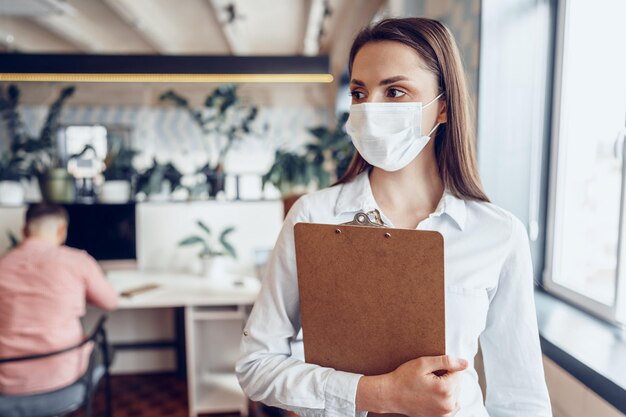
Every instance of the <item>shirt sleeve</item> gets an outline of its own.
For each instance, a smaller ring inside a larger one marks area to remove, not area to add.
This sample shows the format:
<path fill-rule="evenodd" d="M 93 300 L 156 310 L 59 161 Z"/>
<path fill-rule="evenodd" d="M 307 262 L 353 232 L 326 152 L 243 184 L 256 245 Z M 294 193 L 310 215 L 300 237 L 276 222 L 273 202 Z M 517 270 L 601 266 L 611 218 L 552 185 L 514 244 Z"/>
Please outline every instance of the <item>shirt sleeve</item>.
<path fill-rule="evenodd" d="M 87 302 L 105 310 L 112 310 L 116 308 L 118 300 L 117 293 L 107 280 L 97 261 L 85 252 L 81 252 L 81 273 L 85 281 L 86 296 Z"/>
<path fill-rule="evenodd" d="M 236 372 L 241 386 L 250 399 L 295 412 L 302 417 L 331 417 L 366 416 L 365 412 L 356 413 L 355 399 L 358 382 L 362 375 L 349 373 L 306 363 L 292 356 L 290 342 L 296 338 L 300 328 L 300 308 L 296 266 L 293 228 L 296 223 L 309 221 L 305 195 L 295 203 L 286 218 L 267 266 L 260 293 L 252 310 L 241 341 L 241 355 L 236 365 Z"/>
<path fill-rule="evenodd" d="M 534 299 L 534 286 L 532 262 L 528 237 L 522 223 L 516 218 L 512 216 L 511 234 L 508 253 L 501 270 L 498 284 L 492 295 L 485 329 L 479 338 L 483 355 L 487 388 L 485 405 L 490 417 L 552 417 L 551 406 L 544 375 Z"/>

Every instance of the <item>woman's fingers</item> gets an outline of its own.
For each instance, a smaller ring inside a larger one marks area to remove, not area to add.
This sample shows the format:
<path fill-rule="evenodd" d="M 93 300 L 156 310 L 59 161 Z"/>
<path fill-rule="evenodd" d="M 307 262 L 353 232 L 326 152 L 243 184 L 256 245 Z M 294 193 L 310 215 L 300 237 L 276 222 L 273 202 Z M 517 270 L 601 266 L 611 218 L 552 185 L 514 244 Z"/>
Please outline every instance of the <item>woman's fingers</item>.
<path fill-rule="evenodd" d="M 426 374 L 437 373 L 441 375 L 445 372 L 436 372 L 438 371 L 445 371 L 449 373 L 457 372 L 465 370 L 469 363 L 464 359 L 452 357 L 448 355 L 424 357 L 419 358 L 421 373 Z"/>
<path fill-rule="evenodd" d="M 445 355 L 440 356 L 423 357 L 407 362 L 388 375 L 388 396 L 392 399 L 390 408 L 391 412 L 408 415 L 415 415 L 415 410 L 419 410 L 420 415 L 443 417 L 452 417 L 458 410 L 458 399 L 460 372 L 467 368 L 468 364 L 465 360 Z M 434 375 L 438 370 L 447 373 L 443 378 Z"/>

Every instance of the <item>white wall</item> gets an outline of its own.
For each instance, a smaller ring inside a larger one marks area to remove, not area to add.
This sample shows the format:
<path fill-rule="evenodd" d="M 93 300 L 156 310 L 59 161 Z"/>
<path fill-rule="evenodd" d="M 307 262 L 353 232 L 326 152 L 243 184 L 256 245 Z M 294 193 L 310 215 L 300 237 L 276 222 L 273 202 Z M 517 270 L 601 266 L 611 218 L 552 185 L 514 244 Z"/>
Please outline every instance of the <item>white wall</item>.
<path fill-rule="evenodd" d="M 484 0 L 481 4 L 482 17 L 481 22 L 477 151 L 480 174 L 487 194 L 494 203 L 510 211 L 522 220 L 529 232 L 536 276 L 541 274 L 543 267 L 543 237 L 545 233 L 545 223 L 542 215 L 545 211 L 545 202 L 542 197 L 546 193 L 547 157 L 551 63 L 551 46 L 552 42 L 551 23 L 554 11 L 551 2 L 531 0 Z"/>
<path fill-rule="evenodd" d="M 16 237 L 21 240 L 22 238 L 22 230 L 24 215 L 27 207 L 4 207 L 0 206 L 0 254 L 4 253 L 10 246 L 10 242 L 8 233 L 11 232 Z"/>
<path fill-rule="evenodd" d="M 199 247 L 179 247 L 177 243 L 191 234 L 202 233 L 195 222 L 200 219 L 210 227 L 214 236 L 218 236 L 225 227 L 234 226 L 237 230 L 231 234 L 231 242 L 238 252 L 237 262 L 231 262 L 232 272 L 244 274 L 254 274 L 254 254 L 256 250 L 268 250 L 272 249 L 281 227 L 283 219 L 283 207 L 281 201 L 238 201 L 234 202 L 198 201 L 199 202 L 145 203 L 137 205 L 137 255 L 139 268 L 151 270 L 171 270 L 189 272 L 197 272 L 200 266 L 198 256 Z"/>

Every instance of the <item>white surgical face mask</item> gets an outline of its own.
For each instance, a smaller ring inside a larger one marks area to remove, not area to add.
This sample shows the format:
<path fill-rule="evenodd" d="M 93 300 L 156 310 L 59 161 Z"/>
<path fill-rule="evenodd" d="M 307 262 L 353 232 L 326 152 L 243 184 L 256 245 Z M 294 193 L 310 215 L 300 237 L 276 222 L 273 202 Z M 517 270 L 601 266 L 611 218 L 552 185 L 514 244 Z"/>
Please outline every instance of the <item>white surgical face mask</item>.
<path fill-rule="evenodd" d="M 349 117 L 346 123 L 346 131 L 351 137 L 354 145 L 362 157 L 370 164 L 390 172 L 402 169 L 415 159 L 428 143 L 431 134 L 437 127 L 439 123 L 426 135 L 422 135 L 421 129 L 422 121 L 422 110 L 443 95 L 443 93 L 424 105 L 420 102 L 376 103 L 351 104 Z"/>

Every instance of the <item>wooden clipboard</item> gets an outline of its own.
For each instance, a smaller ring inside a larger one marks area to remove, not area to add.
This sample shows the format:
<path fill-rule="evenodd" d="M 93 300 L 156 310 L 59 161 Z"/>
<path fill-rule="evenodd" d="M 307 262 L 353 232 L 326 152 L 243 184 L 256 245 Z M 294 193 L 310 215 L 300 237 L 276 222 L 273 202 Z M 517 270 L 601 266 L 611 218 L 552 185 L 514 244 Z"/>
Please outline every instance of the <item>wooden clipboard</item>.
<path fill-rule="evenodd" d="M 296 255 L 304 349 L 306 362 L 349 372 L 376 375 L 392 371 L 405 362 L 423 356 L 436 356 L 445 354 L 445 309 L 443 236 L 437 232 L 382 227 L 370 220 L 368 214 L 358 213 L 353 222 L 342 225 L 299 223 L 294 226 Z"/>

